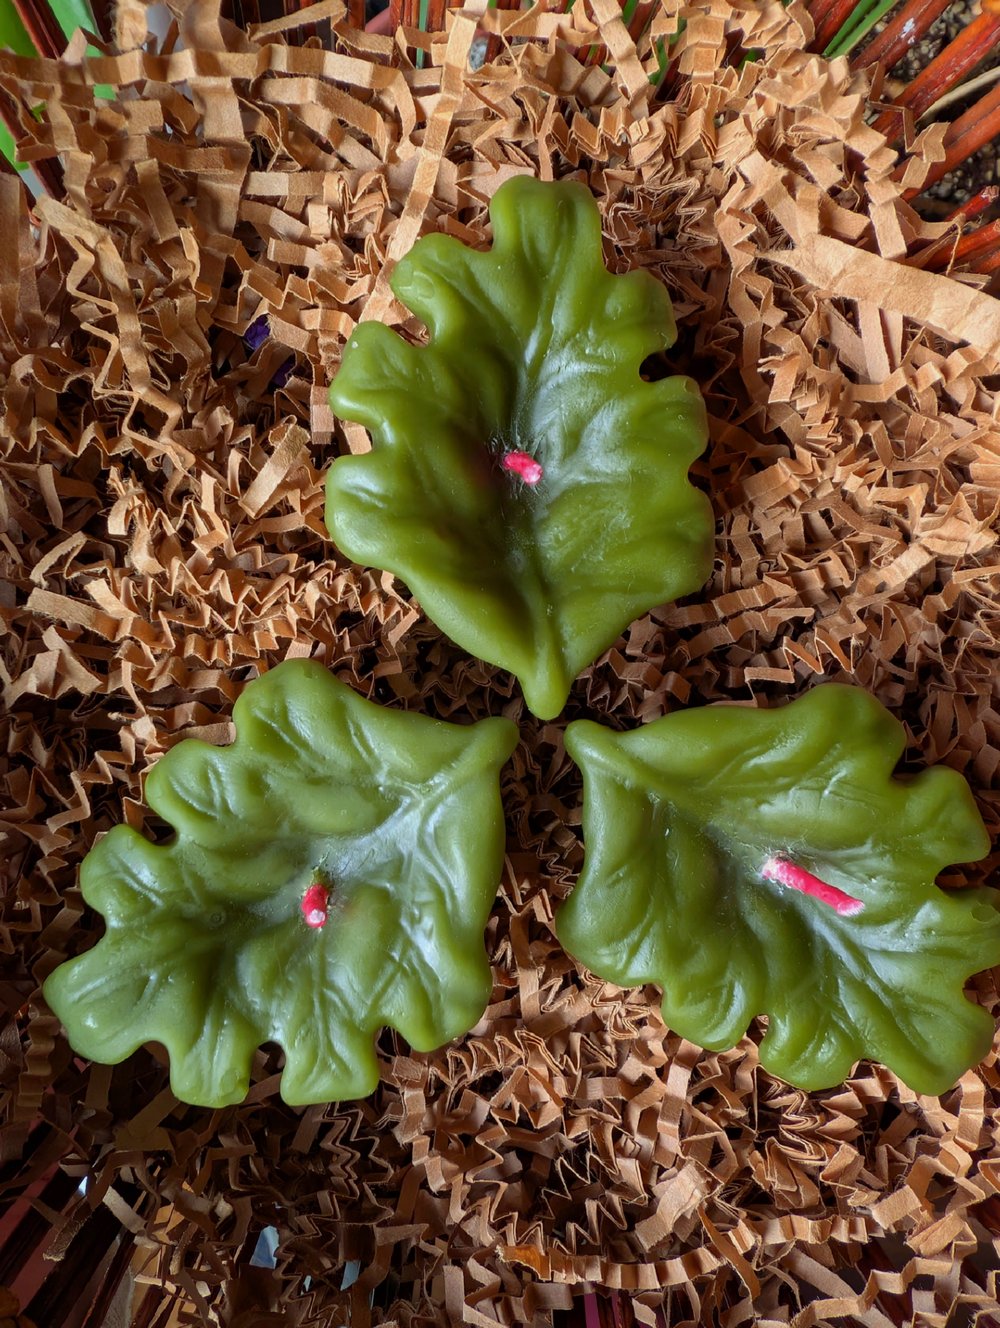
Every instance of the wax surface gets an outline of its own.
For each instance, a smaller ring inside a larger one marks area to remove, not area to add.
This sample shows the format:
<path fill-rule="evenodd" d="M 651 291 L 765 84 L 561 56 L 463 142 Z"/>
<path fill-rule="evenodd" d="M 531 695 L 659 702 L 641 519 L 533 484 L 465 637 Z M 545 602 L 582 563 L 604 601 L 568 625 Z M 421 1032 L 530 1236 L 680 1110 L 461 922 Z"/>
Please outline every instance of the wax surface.
<path fill-rule="evenodd" d="M 804 1090 L 836 1085 L 862 1056 L 883 1062 L 919 1093 L 940 1094 L 989 1051 L 995 1029 L 991 1017 L 963 994 L 965 979 L 1000 962 L 1000 918 L 994 889 L 942 890 L 934 878 L 949 865 L 979 860 L 990 843 L 968 787 L 957 772 L 938 766 L 907 777 L 892 775 L 905 746 L 904 728 L 875 699 L 859 689 L 828 683 L 773 711 L 717 706 L 680 712 L 621 736 L 587 720 L 568 725 L 566 747 L 584 772 L 585 865 L 580 880 L 556 918 L 557 934 L 570 953 L 599 976 L 624 986 L 655 983 L 662 988 L 663 1016 L 672 1030 L 715 1051 L 733 1046 L 757 1015 L 769 1016 L 760 1056 L 765 1068 Z"/>
<path fill-rule="evenodd" d="M 364 323 L 351 335 L 329 397 L 338 416 L 367 425 L 375 442 L 372 453 L 338 459 L 329 471 L 326 521 L 333 539 L 353 560 L 396 572 L 413 591 L 429 617 L 465 650 L 518 676 L 531 711 L 547 719 L 561 711 L 575 676 L 611 644 L 630 621 L 660 603 L 696 590 L 712 571 L 713 522 L 709 501 L 687 480 L 688 469 L 707 442 L 706 414 L 698 388 L 684 376 L 648 383 L 639 377 L 644 359 L 671 346 L 677 334 L 668 293 L 648 272 L 614 276 L 603 266 L 599 209 L 585 186 L 518 177 L 499 188 L 490 207 L 495 242 L 488 252 L 473 252 L 454 238 L 436 234 L 420 240 L 392 274 L 392 290 L 429 328 L 430 344 L 415 347 L 381 324 Z"/>
<path fill-rule="evenodd" d="M 145 784 L 149 806 L 177 830 L 173 841 L 158 846 L 125 825 L 112 829 L 87 856 L 80 875 L 84 899 L 106 918 L 107 932 L 94 949 L 54 970 L 43 990 L 77 1052 L 98 1062 L 118 1063 L 146 1041 L 163 1042 L 170 1054 L 172 1089 L 182 1101 L 213 1107 L 238 1102 L 245 1096 L 254 1052 L 263 1041 L 278 1041 L 287 1055 L 280 1093 L 296 1105 L 366 1096 L 378 1082 L 372 1036 L 384 1024 L 400 1030 L 415 1050 L 428 1051 L 469 1029 L 482 1014 L 492 989 L 483 933 L 503 867 L 504 827 L 497 774 L 518 740 L 515 725 L 501 718 L 463 726 L 381 708 L 354 694 L 316 662 L 289 660 L 248 685 L 234 707 L 237 739 L 229 748 L 184 740 L 158 762 Z"/>

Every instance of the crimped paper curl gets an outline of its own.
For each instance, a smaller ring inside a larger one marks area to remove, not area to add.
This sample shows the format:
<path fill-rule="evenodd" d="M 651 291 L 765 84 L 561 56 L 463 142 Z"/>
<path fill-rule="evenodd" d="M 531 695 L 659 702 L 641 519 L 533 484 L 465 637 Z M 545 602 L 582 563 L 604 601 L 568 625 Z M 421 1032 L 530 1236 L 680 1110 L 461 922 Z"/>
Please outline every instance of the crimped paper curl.
<path fill-rule="evenodd" d="M 374 317 L 415 335 L 388 288 L 389 265 L 427 230 L 486 246 L 486 199 L 512 174 L 582 178 L 600 202 L 612 269 L 646 268 L 669 286 L 681 333 L 670 371 L 692 373 L 708 397 L 713 445 L 699 472 L 720 517 L 717 572 L 705 596 L 640 619 L 576 686 L 567 718 L 590 715 L 626 728 L 688 703 L 789 698 L 819 676 L 871 688 L 907 724 L 920 765 L 943 760 L 968 776 L 995 838 L 1000 743 L 992 691 L 999 664 L 995 355 L 974 326 L 950 325 L 912 293 L 908 260 L 949 233 L 902 201 L 893 154 L 866 124 L 865 78 L 810 55 L 804 6 L 768 0 L 698 0 L 684 5 L 675 81 L 665 102 L 639 76 L 658 69 L 653 41 L 676 33 L 682 5 L 668 0 L 633 54 L 612 8 L 455 14 L 444 36 L 375 37 L 335 25 L 335 49 L 288 46 L 277 28 L 243 37 L 203 0 L 177 7 L 186 49 L 132 51 L 68 66 L 0 57 L 0 85 L 48 117 L 25 116 L 26 154 L 64 160 L 67 200 L 43 205 L 33 232 L 15 180 L 0 180 L 0 342 L 5 730 L 2 1087 L 9 1158 L 41 1111 L 65 1156 L 86 1159 L 95 1178 L 74 1219 L 106 1196 L 139 1235 L 141 1277 L 175 1288 L 203 1319 L 245 1311 L 232 1270 L 262 1222 L 280 1228 L 279 1270 L 252 1283 L 268 1314 L 301 1308 L 332 1321 L 546 1323 L 591 1284 L 624 1288 L 638 1322 L 819 1324 L 845 1314 L 879 1324 L 995 1307 L 1000 1084 L 993 1056 L 943 1099 L 919 1099 L 867 1065 L 838 1090 L 806 1096 L 768 1080 L 747 1041 L 726 1055 L 700 1053 L 664 1028 L 644 991 L 620 992 L 578 972 L 551 936 L 552 909 L 579 868 L 579 784 L 556 727 L 527 720 L 505 679 L 445 643 L 391 579 L 336 562 L 322 534 L 322 473 L 331 455 L 360 441 L 334 432 L 325 391 L 355 321 Z M 382 1087 L 368 1103 L 295 1112 L 279 1104 L 274 1055 L 259 1055 L 248 1105 L 221 1115 L 178 1109 L 154 1055 L 118 1072 L 77 1065 L 33 994 L 59 960 L 97 938 L 73 883 L 94 836 L 121 819 L 143 826 L 141 775 L 161 752 L 189 735 L 227 742 L 233 696 L 263 664 L 313 654 L 365 695 L 451 719 L 503 712 L 521 721 L 524 738 L 505 781 L 510 857 L 488 936 L 496 983 L 487 1016 L 462 1044 L 427 1057 L 381 1041 Z M 889 304 L 885 286 L 815 285 L 793 262 L 847 244 L 864 274 L 884 261 L 907 305 Z M 501 58 L 476 73 L 466 67 L 477 25 L 501 37 Z M 960 307 L 974 308 L 975 280 L 942 278 Z M 113 1187 L 126 1168 L 148 1198 L 128 1204 Z M 126 94 L 117 108 L 93 101 L 93 83 L 113 83 Z M 584 61 L 599 41 L 616 51 L 612 73 Z M 252 352 L 242 334 L 265 314 L 271 338 Z M 995 1013 L 1000 1000 L 988 974 L 974 992 Z M 400 53 L 420 41 L 429 59 L 417 70 Z M 360 1280 L 342 1290 L 345 1261 L 361 1262 Z"/>

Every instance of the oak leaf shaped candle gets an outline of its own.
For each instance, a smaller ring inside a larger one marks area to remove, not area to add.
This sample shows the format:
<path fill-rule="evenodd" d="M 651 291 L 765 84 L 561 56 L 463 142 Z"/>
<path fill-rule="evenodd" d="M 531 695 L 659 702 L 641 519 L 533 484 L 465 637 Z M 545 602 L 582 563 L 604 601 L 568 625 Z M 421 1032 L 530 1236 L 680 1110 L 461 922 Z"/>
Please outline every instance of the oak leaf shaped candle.
<path fill-rule="evenodd" d="M 990 842 L 968 787 L 957 771 L 935 766 L 910 777 L 892 774 L 905 746 L 904 728 L 871 695 L 850 686 L 829 683 L 774 711 L 714 706 L 676 713 L 636 731 L 619 735 L 587 720 L 568 725 L 566 747 L 584 771 L 585 864 L 580 880 L 556 916 L 556 933 L 569 952 L 599 976 L 622 986 L 656 983 L 662 988 L 663 1017 L 673 1030 L 703 1047 L 718 1050 L 734 1046 L 756 1015 L 769 1016 L 760 1054 L 764 1068 L 807 1091 L 839 1084 L 862 1056 L 883 1062 L 918 1093 L 940 1094 L 989 1051 L 995 1026 L 988 1013 L 965 997 L 962 986 L 971 973 L 1000 963 L 1000 917 L 994 889 L 942 890 L 934 879 L 945 867 L 985 856 Z"/>
<path fill-rule="evenodd" d="M 613 642 L 628 623 L 656 605 L 697 589 L 712 570 L 713 520 L 708 499 L 687 480 L 688 468 L 707 443 L 706 413 L 697 387 L 685 376 L 645 382 L 639 373 L 645 359 L 672 346 L 677 332 L 667 291 L 646 271 L 613 276 L 602 263 L 600 211 L 585 186 L 519 177 L 505 183 L 491 201 L 493 246 L 479 253 L 442 234 L 421 238 L 392 274 L 391 289 L 430 329 L 429 345 L 414 346 L 380 323 L 362 323 L 351 336 L 329 396 L 336 415 L 366 425 L 375 441 L 372 453 L 338 459 L 329 470 L 326 519 L 333 541 L 356 562 L 391 570 L 413 590 L 429 617 L 465 650 L 517 675 L 530 710 L 547 719 L 561 711 L 575 676 Z"/>
<path fill-rule="evenodd" d="M 492 988 L 482 935 L 498 885 L 505 845 L 498 775 L 517 740 L 516 726 L 501 718 L 463 726 L 381 708 L 358 696 L 314 661 L 288 661 L 248 685 L 235 704 L 236 742 L 225 748 L 185 739 L 156 763 L 145 784 L 149 806 L 177 830 L 172 842 L 156 845 L 128 826 L 114 827 L 88 854 L 80 871 L 83 898 L 106 919 L 107 932 L 91 951 L 56 968 L 43 990 L 78 1053 L 96 1061 L 117 1064 L 147 1040 L 162 1042 L 169 1051 L 172 1087 L 181 1101 L 220 1107 L 245 1097 L 254 1051 L 264 1041 L 277 1041 L 286 1053 L 280 1093 L 291 1104 L 355 1098 L 373 1091 L 378 1075 L 372 1037 L 382 1025 L 392 1025 L 419 1051 L 428 1051 L 467 1031 L 482 1015 Z"/>

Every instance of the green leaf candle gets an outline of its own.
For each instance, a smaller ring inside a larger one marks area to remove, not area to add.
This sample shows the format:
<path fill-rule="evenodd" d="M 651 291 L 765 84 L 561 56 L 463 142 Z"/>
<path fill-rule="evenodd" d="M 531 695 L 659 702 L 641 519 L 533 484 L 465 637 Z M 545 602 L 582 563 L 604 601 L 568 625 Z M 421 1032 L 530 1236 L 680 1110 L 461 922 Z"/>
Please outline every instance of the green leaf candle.
<path fill-rule="evenodd" d="M 64 1024 L 74 1050 L 98 1062 L 119 1063 L 145 1041 L 161 1041 L 169 1050 L 173 1091 L 185 1102 L 213 1106 L 235 1103 L 245 1096 L 254 1051 L 263 1041 L 278 1041 L 287 1055 L 280 1092 L 292 1105 L 365 1096 L 378 1082 L 372 1037 L 383 1024 L 400 1030 L 415 1050 L 427 1051 L 468 1030 L 483 1013 L 492 985 L 482 937 L 503 866 L 504 828 L 497 774 L 518 740 L 514 724 L 498 718 L 465 727 L 381 708 L 355 694 L 314 661 L 288 661 L 249 684 L 235 705 L 236 742 L 225 748 L 184 740 L 157 762 L 145 783 L 149 806 L 177 830 L 173 841 L 158 846 L 127 826 L 114 827 L 87 856 L 80 873 L 83 896 L 107 921 L 107 933 L 90 952 L 57 968 L 45 983 L 44 996 Z"/>
<path fill-rule="evenodd" d="M 989 850 L 989 839 L 965 781 L 953 770 L 937 766 L 910 777 L 892 775 L 906 743 L 903 727 L 874 698 L 857 688 L 827 683 L 775 711 L 716 706 L 681 712 L 620 736 L 586 720 L 568 726 L 566 746 L 584 772 L 585 865 L 580 881 L 556 917 L 557 935 L 570 952 L 599 976 L 620 985 L 659 984 L 665 1021 L 682 1036 L 712 1050 L 732 1047 L 760 1013 L 770 1020 L 760 1053 L 764 1067 L 802 1089 L 839 1084 L 862 1056 L 880 1060 L 917 1092 L 940 1094 L 990 1049 L 994 1021 L 963 995 L 963 982 L 974 972 L 1000 963 L 1000 914 L 993 889 L 942 890 L 934 877 L 949 864 L 978 860 Z"/>
<path fill-rule="evenodd" d="M 478 253 L 443 235 L 423 237 L 396 267 L 391 289 L 430 329 L 430 344 L 417 348 L 380 323 L 363 324 L 352 334 L 329 396 L 337 415 L 366 425 L 375 440 L 372 453 L 336 460 L 328 477 L 327 524 L 335 543 L 355 561 L 394 571 L 415 592 L 428 616 L 464 649 L 518 675 L 530 710 L 546 719 L 560 712 L 576 674 L 609 647 L 628 623 L 657 604 L 698 589 L 711 571 L 713 522 L 708 499 L 690 484 L 686 472 L 707 441 L 705 409 L 696 386 L 684 376 L 648 383 L 639 376 L 644 359 L 673 345 L 676 333 L 668 292 L 645 271 L 613 276 L 603 266 L 599 209 L 585 186 L 517 177 L 500 187 L 492 201 L 493 247 Z"/>

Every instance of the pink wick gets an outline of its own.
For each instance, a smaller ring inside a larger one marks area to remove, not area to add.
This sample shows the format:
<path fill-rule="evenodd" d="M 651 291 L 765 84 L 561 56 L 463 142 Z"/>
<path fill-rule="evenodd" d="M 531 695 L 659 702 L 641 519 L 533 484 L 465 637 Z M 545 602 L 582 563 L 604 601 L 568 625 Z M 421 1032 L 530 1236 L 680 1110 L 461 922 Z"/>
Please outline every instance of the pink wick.
<path fill-rule="evenodd" d="M 851 917 L 860 913 L 865 908 L 862 901 L 827 883 L 787 859 L 772 856 L 765 861 L 760 870 L 762 878 L 813 897 L 832 908 L 840 916 Z"/>
<path fill-rule="evenodd" d="M 301 910 L 307 926 L 314 929 L 320 929 L 325 925 L 328 915 L 329 890 L 320 883 L 316 882 L 308 887 L 301 901 Z"/>
<path fill-rule="evenodd" d="M 512 451 L 504 455 L 501 462 L 503 469 L 516 474 L 527 484 L 533 486 L 540 481 L 544 473 L 543 468 L 540 463 L 524 451 Z"/>

